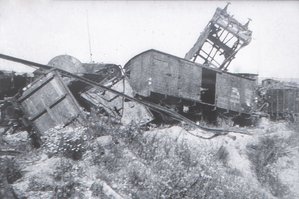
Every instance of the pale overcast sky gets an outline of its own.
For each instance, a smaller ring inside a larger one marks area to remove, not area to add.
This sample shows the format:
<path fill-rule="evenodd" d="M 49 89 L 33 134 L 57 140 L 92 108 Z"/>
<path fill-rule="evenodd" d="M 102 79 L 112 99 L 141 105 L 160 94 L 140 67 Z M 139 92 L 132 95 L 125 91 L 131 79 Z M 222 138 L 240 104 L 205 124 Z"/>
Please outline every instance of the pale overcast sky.
<path fill-rule="evenodd" d="M 89 62 L 89 54 L 87 24 L 87 10 L 89 17 L 90 30 L 93 60 L 97 62 L 105 62 L 123 65 L 131 58 L 141 52 L 152 48 L 181 57 L 192 47 L 199 35 L 213 15 L 217 7 L 222 7 L 226 6 L 226 1 L 114 1 L 62 1 L 0 0 L 0 53 L 18 57 L 46 64 L 53 57 L 62 54 L 72 55 L 83 62 Z M 228 69 L 233 72 L 243 72 L 258 73 L 263 77 L 286 77 L 299 78 L 299 1 L 232 1 L 228 11 L 242 23 L 247 22 L 247 18 L 251 18 L 250 28 L 253 32 L 253 41 L 238 53 Z M 23 66 L 0 60 L 0 69 L 21 71 L 29 69 Z"/>

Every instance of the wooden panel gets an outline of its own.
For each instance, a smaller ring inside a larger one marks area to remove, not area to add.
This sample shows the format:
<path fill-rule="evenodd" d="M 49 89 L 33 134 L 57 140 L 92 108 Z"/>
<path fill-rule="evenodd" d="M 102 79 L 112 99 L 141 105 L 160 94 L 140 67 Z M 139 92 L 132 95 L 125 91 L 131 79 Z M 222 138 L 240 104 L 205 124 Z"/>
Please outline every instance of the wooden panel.
<path fill-rule="evenodd" d="M 21 105 L 27 118 L 31 120 L 38 131 L 43 132 L 58 125 L 65 125 L 72 121 L 73 119 L 78 117 L 78 121 L 83 120 L 83 115 L 81 115 L 81 110 L 79 106 L 66 86 L 63 82 L 58 73 L 54 72 L 49 72 L 46 76 L 39 79 L 32 84 L 23 94 L 19 99 Z"/>
<path fill-rule="evenodd" d="M 200 67 L 191 63 L 181 60 L 180 67 L 179 66 L 178 87 L 179 97 L 185 98 L 186 99 L 190 99 L 198 101 L 200 100 L 200 90 L 202 78 L 202 67 Z"/>
<path fill-rule="evenodd" d="M 217 107 L 234 111 L 239 112 L 241 112 L 241 90 L 242 85 L 240 81 L 240 78 L 226 73 L 221 73 L 223 74 L 217 74 L 216 81 L 216 103 Z"/>
<path fill-rule="evenodd" d="M 288 89 L 290 90 L 286 90 L 285 97 L 286 106 L 285 108 L 285 112 L 299 113 L 299 89 Z"/>
<path fill-rule="evenodd" d="M 151 50 L 136 56 L 126 64 L 126 70 L 130 70 L 130 76 L 129 80 L 132 87 L 137 93 L 143 96 L 149 96 L 151 92 L 177 97 L 199 101 L 200 97 L 201 73 L 201 67 L 198 65 L 177 57 L 153 50 Z"/>
<path fill-rule="evenodd" d="M 285 108 L 285 97 L 284 92 L 285 94 L 284 90 L 280 89 L 278 91 L 278 103 L 277 112 L 283 113 Z"/>
<path fill-rule="evenodd" d="M 178 64 L 178 60 L 174 59 L 172 59 L 166 55 L 155 53 L 152 58 L 152 62 L 153 64 L 151 68 L 151 91 L 157 93 L 164 94 L 172 96 L 178 96 L 178 92 L 177 88 L 178 82 L 178 69 L 179 65 Z"/>
<path fill-rule="evenodd" d="M 176 97 L 181 97 L 186 99 L 190 99 L 194 100 L 199 101 L 200 97 L 201 72 L 201 68 L 197 65 L 176 57 L 169 55 L 153 51 L 151 54 L 151 65 L 147 67 L 151 69 L 143 70 L 142 72 L 146 71 L 150 72 L 146 78 L 148 85 L 148 89 L 152 92 L 163 94 Z"/>
<path fill-rule="evenodd" d="M 216 89 L 215 102 L 217 107 L 229 110 L 229 100 L 230 87 L 231 83 L 229 79 L 226 75 L 222 73 L 223 74 L 218 73 L 216 76 Z"/>
<path fill-rule="evenodd" d="M 297 89 L 271 89 L 267 91 L 267 98 L 270 104 L 270 113 L 274 114 L 291 113 L 299 113 L 299 90 Z"/>
<path fill-rule="evenodd" d="M 242 86 L 240 79 L 240 78 L 235 76 L 229 75 L 229 77 L 231 81 L 230 102 L 230 110 L 237 111 L 237 112 L 241 112 L 241 94 L 242 90 L 241 86 Z"/>
<path fill-rule="evenodd" d="M 150 54 L 149 53 L 145 54 L 142 54 L 130 61 L 126 67 L 128 67 L 130 71 L 130 83 L 135 92 L 137 93 L 144 96 L 149 96 L 150 92 L 149 88 L 149 84 L 148 84 L 150 76 L 151 64 Z"/>
<path fill-rule="evenodd" d="M 299 113 L 298 107 L 299 103 L 299 90 L 297 89 L 285 89 L 284 92 L 284 102 L 283 111 L 289 113 Z"/>
<path fill-rule="evenodd" d="M 217 74 L 216 87 L 216 103 L 217 107 L 238 112 L 247 113 L 251 110 L 255 108 L 254 104 L 255 88 L 255 81 L 246 79 L 233 75 L 226 73 L 219 74 L 221 73 Z"/>
<path fill-rule="evenodd" d="M 241 84 L 240 96 L 241 102 L 241 111 L 247 113 L 254 109 L 255 109 L 255 92 L 256 82 L 254 81 L 242 78 L 240 78 Z"/>
<path fill-rule="evenodd" d="M 51 79 L 48 83 L 39 88 L 38 90 L 34 91 L 35 90 L 33 87 L 26 91 L 28 92 L 33 91 L 29 97 L 23 100 L 22 105 L 23 105 L 25 109 L 30 110 L 30 115 L 35 115 L 42 111 L 42 109 L 43 111 L 45 106 L 49 106 L 62 97 L 65 93 L 55 80 Z"/>
<path fill-rule="evenodd" d="M 277 98 L 276 100 L 277 96 L 277 90 L 275 89 L 271 90 L 269 90 L 268 93 L 269 93 L 268 100 L 270 104 L 270 108 L 271 110 L 270 109 L 271 114 L 273 114 L 277 112 Z"/>
<path fill-rule="evenodd" d="M 295 109 L 294 107 L 295 113 L 298 113 L 299 115 L 299 90 L 296 90 L 296 92 L 295 97 L 296 95 L 295 100 Z"/>

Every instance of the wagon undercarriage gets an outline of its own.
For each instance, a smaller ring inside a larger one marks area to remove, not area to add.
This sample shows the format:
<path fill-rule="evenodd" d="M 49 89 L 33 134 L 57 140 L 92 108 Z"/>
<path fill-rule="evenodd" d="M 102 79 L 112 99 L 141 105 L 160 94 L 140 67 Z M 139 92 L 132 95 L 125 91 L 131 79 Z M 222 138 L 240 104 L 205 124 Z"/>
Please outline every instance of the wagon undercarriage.
<path fill-rule="evenodd" d="M 157 104 L 166 108 L 172 110 L 197 123 L 206 123 L 211 125 L 222 126 L 220 127 L 229 126 L 231 127 L 236 125 L 241 126 L 248 126 L 253 124 L 256 119 L 256 117 L 250 114 L 242 113 L 237 112 L 216 107 L 215 105 L 210 104 L 202 102 L 197 102 L 176 97 L 164 95 L 156 93 L 152 93 L 149 97 L 136 96 L 136 97 L 145 101 L 151 102 Z M 164 113 L 160 113 L 155 111 L 152 111 L 154 115 L 155 120 L 153 122 L 160 124 L 165 123 L 175 123 L 178 121 L 171 119 L 173 118 Z"/>

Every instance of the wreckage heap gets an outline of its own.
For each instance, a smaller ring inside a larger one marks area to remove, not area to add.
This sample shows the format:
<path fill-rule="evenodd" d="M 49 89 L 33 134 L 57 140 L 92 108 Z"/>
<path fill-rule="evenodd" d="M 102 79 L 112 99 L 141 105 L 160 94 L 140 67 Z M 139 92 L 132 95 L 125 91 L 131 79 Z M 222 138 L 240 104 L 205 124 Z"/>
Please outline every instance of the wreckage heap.
<path fill-rule="evenodd" d="M 122 93 L 132 95 L 132 89 L 126 84 L 126 92 L 124 87 L 125 79 L 121 75 L 120 68 L 113 64 L 89 64 L 86 71 L 85 67 L 76 59 L 70 56 L 58 56 L 50 61 L 48 66 L 41 67 L 36 74 L 42 74 L 27 86 L 14 98 L 14 102 L 19 105 L 18 107 L 24 115 L 22 118 L 27 120 L 27 123 L 31 123 L 37 132 L 42 133 L 58 125 L 62 126 L 84 124 L 86 117 L 86 111 L 93 109 L 101 110 L 111 117 L 120 120 L 124 123 L 128 123 L 133 120 L 140 123 L 152 120 L 151 115 L 146 108 L 133 102 L 124 99 L 120 96 L 105 93 L 105 91 L 98 88 L 94 89 L 89 85 L 75 78 L 63 76 L 66 73 L 73 74 L 52 66 L 58 63 L 60 68 L 64 68 L 68 70 L 70 67 L 76 73 L 75 77 L 86 79 L 96 84 L 102 84 L 115 89 Z M 66 72 L 61 74 L 61 71 Z M 45 68 L 51 70 L 44 70 Z"/>
<path fill-rule="evenodd" d="M 200 118 L 214 116 L 218 117 L 219 113 L 226 117 L 252 116 L 256 108 L 254 100 L 257 81 L 256 74 L 234 74 L 226 71 L 229 65 L 239 50 L 250 43 L 252 33 L 248 28 L 249 21 L 243 25 L 227 13 L 228 4 L 224 9 L 217 8 L 216 12 L 195 44 L 183 59 L 155 50 L 149 50 L 134 57 L 123 67 L 113 64 L 82 63 L 72 56 L 64 55 L 55 57 L 46 65 L 36 63 L 5 55 L 0 54 L 0 58 L 40 68 L 34 72 L 35 79 L 25 78 L 25 82 L 17 86 L 15 91 L 5 95 L 7 100 L 2 99 L 1 103 L 10 108 L 1 108 L 1 122 L 21 118 L 21 122 L 27 127 L 31 125 L 37 131 L 42 133 L 58 125 L 75 125 L 84 123 L 89 112 L 94 111 L 121 123 L 126 124 L 133 122 L 144 124 L 156 119 L 157 113 L 165 118 L 170 117 L 177 121 L 183 121 L 193 126 L 219 133 L 236 130 L 204 127 L 196 123 L 197 119 L 193 120 L 193 116 Z M 10 91 L 12 88 L 1 87 L 0 94 Z M 8 112 L 18 112 L 17 117 L 11 119 Z"/>
<path fill-rule="evenodd" d="M 96 82 L 91 80 L 84 77 L 84 74 L 77 75 L 64 70 L 52 67 L 52 66 L 40 64 L 25 60 L 5 55 L 0 54 L 0 58 L 24 64 L 30 66 L 40 67 L 42 69 L 47 71 L 43 72 L 39 72 L 42 76 L 40 77 L 34 82 L 31 84 L 38 84 L 39 81 L 46 82 L 40 86 L 35 86 L 38 87 L 31 90 L 31 85 L 27 88 L 29 93 L 28 95 L 31 95 L 36 92 L 45 85 L 47 85 L 49 81 L 42 80 L 45 78 L 45 74 L 51 73 L 56 70 L 60 76 L 67 77 L 66 79 L 60 82 L 64 86 L 65 90 L 64 94 L 62 94 L 61 99 L 64 99 L 64 95 L 70 93 L 65 85 L 64 81 L 69 83 L 73 81 L 71 80 L 79 81 L 85 85 L 94 87 L 100 90 L 98 92 L 109 92 L 116 95 L 107 101 L 113 101 L 112 99 L 120 97 L 122 100 L 123 104 L 122 108 L 128 107 L 128 111 L 122 111 L 122 113 L 126 113 L 137 114 L 137 116 L 130 115 L 131 122 L 133 119 L 134 122 L 145 123 L 153 119 L 151 113 L 148 109 L 154 110 L 154 111 L 169 115 L 174 119 L 178 121 L 182 121 L 187 123 L 197 128 L 211 131 L 217 134 L 221 134 L 224 132 L 228 133 L 228 131 L 234 132 L 245 133 L 234 129 L 225 129 L 205 127 L 200 125 L 178 113 L 168 108 L 127 95 L 125 92 L 120 92 L 110 87 L 114 84 L 110 84 L 108 80 L 106 83 L 110 86 L 105 86 L 103 82 Z M 47 114 L 51 115 L 51 111 L 50 108 L 54 106 L 61 101 L 58 99 L 52 100 L 54 104 L 41 102 L 43 107 L 37 115 L 37 116 L 41 116 L 43 114 Z M 57 125 L 65 125 L 76 124 L 72 122 L 77 121 L 77 117 L 73 114 L 70 118 L 64 118 L 66 119 L 61 121 L 55 120 L 49 127 L 54 127 Z M 27 111 L 23 110 L 24 114 L 25 113 L 26 124 L 28 119 L 32 119 L 33 118 L 26 114 L 31 113 L 30 105 Z M 44 133 L 39 131 L 38 130 L 37 125 L 33 123 L 33 127 L 40 133 Z M 116 107 L 109 107 L 110 109 L 115 111 L 119 113 Z M 61 93 L 60 89 L 51 89 Z M 101 104 L 102 110 L 104 110 L 105 104 Z M 126 102 L 135 102 L 133 103 L 128 103 L 125 107 Z M 72 106 L 76 106 L 76 103 L 69 105 Z M 46 98 L 38 97 L 38 100 Z M 141 113 L 143 117 L 138 117 Z M 128 120 L 123 120 L 123 122 L 128 122 Z M 86 91 L 86 87 L 85 89 L 79 91 Z M 33 102 L 30 103 L 33 107 Z M 104 101 L 106 99 L 102 96 Z M 57 78 L 58 81 L 61 78 Z M 22 99 L 22 98 L 22 97 L 16 100 Z M 143 106 L 138 106 L 137 104 L 141 105 Z M 22 108 L 26 108 L 24 105 Z M 68 117 L 70 115 L 64 115 Z M 48 118 L 52 118 L 49 115 Z M 42 90 L 39 92 L 43 93 Z M 56 96 L 61 96 L 59 95 L 53 95 Z M 132 93 L 134 92 L 130 92 L 128 94 Z M 108 114 L 109 117 L 112 116 Z M 34 121 L 38 122 L 39 120 Z M 136 121 L 136 117 L 138 120 Z"/>

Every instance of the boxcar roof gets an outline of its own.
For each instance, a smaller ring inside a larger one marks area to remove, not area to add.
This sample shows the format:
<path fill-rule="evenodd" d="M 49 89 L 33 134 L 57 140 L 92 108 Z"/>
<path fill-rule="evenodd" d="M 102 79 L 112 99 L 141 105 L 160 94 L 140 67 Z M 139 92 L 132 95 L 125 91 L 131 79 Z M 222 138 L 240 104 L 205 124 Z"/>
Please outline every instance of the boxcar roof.
<path fill-rule="evenodd" d="M 141 55 L 145 54 L 149 54 L 150 53 L 155 52 L 166 55 L 172 57 L 176 59 L 179 59 L 183 61 L 188 62 L 197 66 L 203 67 L 208 69 L 213 70 L 216 72 L 221 73 L 226 73 L 231 75 L 240 77 L 246 79 L 254 81 L 256 80 L 251 78 L 245 77 L 240 76 L 242 75 L 232 73 L 225 71 L 220 70 L 216 68 L 213 68 L 209 66 L 193 62 L 189 60 L 184 59 L 177 56 L 173 55 L 160 51 L 159 51 L 155 49 L 150 49 L 148 50 L 147 50 L 138 54 L 133 57 L 125 64 L 124 68 L 133 60 Z"/>

